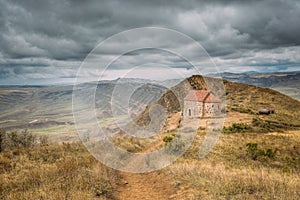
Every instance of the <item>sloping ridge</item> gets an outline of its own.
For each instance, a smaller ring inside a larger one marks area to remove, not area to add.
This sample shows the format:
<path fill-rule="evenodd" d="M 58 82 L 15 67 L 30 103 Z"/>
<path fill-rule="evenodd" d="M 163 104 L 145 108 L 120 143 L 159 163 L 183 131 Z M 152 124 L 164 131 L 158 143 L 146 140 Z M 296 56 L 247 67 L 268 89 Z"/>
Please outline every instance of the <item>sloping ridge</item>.
<path fill-rule="evenodd" d="M 205 77 L 198 75 L 194 75 L 184 80 L 166 92 L 159 100 L 148 106 L 146 108 L 139 116 L 134 119 L 134 123 L 135 123 L 141 126 L 145 126 L 149 124 L 150 120 L 149 113 L 151 106 L 158 104 L 162 105 L 166 110 L 168 115 L 172 115 L 181 111 L 181 107 L 183 106 L 183 100 L 190 89 L 199 90 L 205 90 L 209 88 L 216 92 L 223 91 L 221 87 L 225 87 L 226 94 L 217 94 L 217 95 L 226 99 L 226 112 L 232 112 L 238 110 L 242 112 L 248 112 L 248 114 L 254 117 L 259 117 L 256 112 L 261 108 L 274 108 L 276 113 L 268 116 L 263 116 L 264 120 L 274 121 L 282 124 L 289 125 L 293 127 L 300 127 L 300 102 L 288 96 L 271 89 L 258 87 L 256 86 L 223 80 L 224 85 L 220 84 L 220 79 Z M 210 83 L 210 87 L 206 86 Z"/>
<path fill-rule="evenodd" d="M 300 103 L 299 101 L 272 89 L 234 82 L 224 81 L 225 88 L 226 92 L 227 111 L 238 110 L 244 112 L 244 110 L 255 117 L 259 117 L 265 121 L 274 122 L 287 126 L 296 127 L 300 128 Z M 271 108 L 275 109 L 275 114 L 265 116 L 257 115 L 257 111 L 262 108 Z"/>

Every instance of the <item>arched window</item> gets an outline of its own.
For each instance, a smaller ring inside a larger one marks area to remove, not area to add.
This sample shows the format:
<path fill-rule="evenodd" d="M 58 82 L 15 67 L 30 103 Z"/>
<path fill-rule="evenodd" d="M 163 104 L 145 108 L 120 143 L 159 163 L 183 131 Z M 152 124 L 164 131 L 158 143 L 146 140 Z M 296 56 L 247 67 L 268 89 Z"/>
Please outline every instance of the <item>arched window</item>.
<path fill-rule="evenodd" d="M 191 109 L 188 109 L 188 115 L 191 116 Z"/>

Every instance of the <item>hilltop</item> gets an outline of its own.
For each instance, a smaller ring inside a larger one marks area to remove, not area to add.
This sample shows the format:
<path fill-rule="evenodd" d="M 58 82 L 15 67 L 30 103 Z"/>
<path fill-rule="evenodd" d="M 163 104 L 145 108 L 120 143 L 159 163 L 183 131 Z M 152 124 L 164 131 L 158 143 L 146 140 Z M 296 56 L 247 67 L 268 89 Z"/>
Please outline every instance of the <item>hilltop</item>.
<path fill-rule="evenodd" d="M 164 137 L 173 137 L 172 135 L 176 134 L 178 129 L 183 121 L 181 110 L 184 98 L 190 89 L 199 90 L 205 90 L 209 88 L 214 88 L 213 91 L 219 92 L 218 96 L 224 100 L 227 104 L 222 108 L 226 113 L 224 125 L 222 133 L 259 133 L 282 132 L 290 130 L 300 130 L 300 102 L 288 96 L 271 89 L 245 84 L 212 78 L 203 77 L 198 75 L 194 75 L 184 80 L 167 91 L 156 101 L 151 104 L 139 115 L 121 131 L 114 135 L 113 140 L 116 144 L 125 149 L 132 152 L 142 152 L 146 150 L 160 148 L 165 144 L 162 142 Z M 136 124 L 140 127 L 146 127 L 147 130 L 152 130 L 151 119 L 151 109 L 160 104 L 166 111 L 166 119 L 161 123 L 159 128 L 154 130 L 159 134 L 146 139 L 132 136 L 131 133 L 136 133 Z M 268 115 L 259 115 L 258 110 L 262 108 L 273 108 L 276 113 Z M 206 129 L 206 119 L 198 119 L 200 123 L 200 130 Z M 222 95 L 222 86 L 226 90 Z"/>
<path fill-rule="evenodd" d="M 234 122 L 241 122 L 250 123 L 254 120 L 258 120 L 258 126 L 270 126 L 270 128 L 274 127 L 279 129 L 300 128 L 300 102 L 292 98 L 277 91 L 268 88 L 264 88 L 256 86 L 224 80 L 225 94 L 219 94 L 226 102 L 226 112 L 227 116 L 226 119 L 227 123 L 224 125 L 230 125 Z M 190 89 L 199 90 L 204 90 L 208 88 L 207 83 L 211 84 L 210 88 L 214 88 L 214 92 L 222 91 L 222 85 L 220 85 L 220 80 L 213 78 L 203 77 L 199 75 L 195 75 L 188 78 L 181 82 L 164 93 L 160 99 L 152 104 L 153 105 L 160 104 L 165 108 L 169 116 L 169 118 L 176 113 L 180 112 L 183 105 L 183 99 Z M 145 126 L 149 123 L 150 119 L 149 114 L 150 104 L 142 114 L 135 119 L 135 123 Z M 275 114 L 269 115 L 258 115 L 257 113 L 260 108 L 271 108 L 275 109 Z"/>

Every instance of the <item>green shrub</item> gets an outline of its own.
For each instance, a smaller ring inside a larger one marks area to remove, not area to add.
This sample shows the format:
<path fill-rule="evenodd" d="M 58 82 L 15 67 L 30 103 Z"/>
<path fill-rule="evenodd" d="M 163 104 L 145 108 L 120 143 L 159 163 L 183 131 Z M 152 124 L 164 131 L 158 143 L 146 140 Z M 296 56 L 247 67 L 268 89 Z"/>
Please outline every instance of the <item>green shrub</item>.
<path fill-rule="evenodd" d="M 252 114 L 252 115 L 256 113 L 251 110 L 252 109 L 246 108 L 248 109 L 244 108 L 236 107 L 232 107 L 231 110 L 236 112 L 243 113 Z"/>
<path fill-rule="evenodd" d="M 6 131 L 2 129 L 0 129 L 0 152 L 2 152 L 3 151 L 5 147 L 4 148 L 4 143 L 6 135 Z"/>
<path fill-rule="evenodd" d="M 271 124 L 270 123 L 257 118 L 253 118 L 252 121 L 252 126 L 256 128 L 258 132 L 268 132 L 272 130 Z"/>
<path fill-rule="evenodd" d="M 295 126 L 292 124 L 285 123 L 281 121 L 272 120 L 263 120 L 259 118 L 253 118 L 251 124 L 255 131 L 256 132 L 264 133 L 271 132 L 281 132 L 289 129 L 292 130 L 297 129 L 297 126 Z"/>
<path fill-rule="evenodd" d="M 277 151 L 277 149 L 274 150 L 270 149 L 265 150 L 263 149 L 258 148 L 258 147 L 257 143 L 248 143 L 246 144 L 247 150 L 247 152 L 253 160 L 255 160 L 259 157 L 267 157 L 273 159 L 274 159 Z"/>
<path fill-rule="evenodd" d="M 223 127 L 222 132 L 225 133 L 241 133 L 248 132 L 252 131 L 252 127 L 245 123 L 233 123 L 231 126 L 227 127 Z"/>
<path fill-rule="evenodd" d="M 7 150 L 18 148 L 29 148 L 35 146 L 39 142 L 36 136 L 34 135 L 26 129 L 19 133 L 15 131 L 10 132 L 6 132 L 4 129 L 0 130 L 0 152 Z"/>
<path fill-rule="evenodd" d="M 248 143 L 246 144 L 247 148 L 247 151 L 251 153 L 255 152 L 257 149 L 257 143 Z"/>
<path fill-rule="evenodd" d="M 165 143 L 169 143 L 173 140 L 174 136 L 165 136 L 163 139 L 163 140 Z"/>
<path fill-rule="evenodd" d="M 165 136 L 163 139 L 163 140 L 165 143 L 166 151 L 171 154 L 180 154 L 184 148 L 185 146 L 185 144 L 181 138 L 181 136 L 179 135 L 173 134 L 169 136 Z"/>
<path fill-rule="evenodd" d="M 109 181 L 105 180 L 102 180 L 98 182 L 95 185 L 95 196 L 99 197 L 103 196 L 108 197 L 112 194 L 112 188 L 113 190 L 111 183 Z"/>
<path fill-rule="evenodd" d="M 277 150 L 278 149 L 273 150 L 271 149 L 267 149 L 265 153 L 266 156 L 270 158 L 274 158 L 276 154 Z"/>

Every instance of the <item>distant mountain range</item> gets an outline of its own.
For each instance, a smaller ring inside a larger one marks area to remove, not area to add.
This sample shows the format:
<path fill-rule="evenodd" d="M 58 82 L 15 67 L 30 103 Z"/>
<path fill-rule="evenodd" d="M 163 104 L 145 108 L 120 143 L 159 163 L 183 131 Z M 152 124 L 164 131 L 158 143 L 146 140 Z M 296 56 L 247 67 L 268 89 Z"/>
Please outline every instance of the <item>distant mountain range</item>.
<path fill-rule="evenodd" d="M 0 86 L 0 128 L 11 130 L 28 128 L 32 130 L 38 130 L 37 133 L 46 133 L 67 134 L 71 131 L 75 133 L 72 109 L 72 100 L 73 86 Z M 268 89 L 242 84 L 243 83 L 272 88 L 299 100 L 300 98 L 300 90 L 299 86 L 300 80 L 300 73 L 296 72 L 289 73 L 254 74 L 245 74 L 223 73 L 221 74 L 223 78 L 231 81 L 225 82 L 225 87 L 228 92 L 227 97 L 228 111 L 234 110 L 256 112 L 259 107 L 275 107 L 283 112 L 276 115 L 278 121 L 282 120 L 286 123 L 291 123 L 285 120 L 296 116 L 292 113 L 297 111 L 299 103 L 300 102 L 281 94 Z M 178 102 L 172 100 L 172 96 L 167 90 L 172 86 L 182 91 L 178 93 L 182 98 L 187 92 L 181 88 L 180 80 L 168 80 L 163 82 L 159 82 L 141 79 L 116 79 L 118 80 L 84 83 L 90 87 L 97 87 L 95 98 L 96 100 L 95 104 L 97 116 L 101 119 L 112 117 L 111 108 L 111 96 L 117 83 L 127 86 L 139 86 L 132 96 L 130 102 L 130 112 L 133 118 L 140 116 L 142 121 L 146 115 L 141 115 L 148 105 L 158 101 L 165 106 L 168 105 L 168 110 L 179 111 Z M 196 89 L 203 88 L 202 79 L 196 76 L 185 80 L 191 81 Z M 243 99 L 247 99 L 251 104 L 247 104 L 243 103 Z"/>
<path fill-rule="evenodd" d="M 67 86 L 0 86 L 0 128 L 11 129 L 9 130 L 18 129 L 29 128 L 31 129 L 52 127 L 55 125 L 72 125 L 74 120 L 72 110 L 72 100 L 73 86 L 69 85 Z M 128 80 L 121 80 L 85 83 L 81 86 L 90 88 L 92 87 L 96 88 L 95 101 L 96 112 L 99 119 L 110 117 L 112 116 L 111 109 L 111 98 L 114 88 L 118 82 L 126 87 L 128 86 L 137 87 L 137 90 L 133 93 L 129 103 L 130 103 L 132 115 L 136 115 L 143 111 L 147 105 L 160 98 L 160 97 L 167 89 L 166 87 L 143 80 L 136 79 L 132 79 Z"/>

